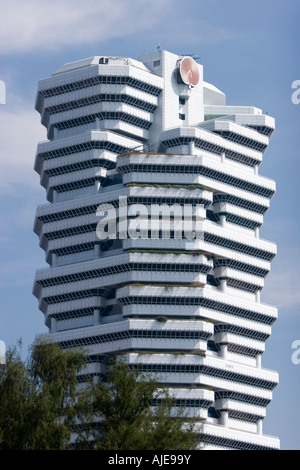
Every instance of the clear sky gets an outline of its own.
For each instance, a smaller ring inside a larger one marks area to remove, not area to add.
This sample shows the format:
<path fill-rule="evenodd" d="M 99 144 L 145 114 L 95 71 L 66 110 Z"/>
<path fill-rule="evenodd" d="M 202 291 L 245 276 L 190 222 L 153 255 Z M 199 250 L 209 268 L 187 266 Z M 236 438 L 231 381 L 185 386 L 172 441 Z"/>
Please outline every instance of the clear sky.
<path fill-rule="evenodd" d="M 49 76 L 64 63 L 95 55 L 119 55 L 137 58 L 145 53 L 154 51 L 157 43 L 164 49 L 177 54 L 198 54 L 204 67 L 204 78 L 226 93 L 228 105 L 248 105 L 257 106 L 276 119 L 276 131 L 272 138 L 259 173 L 277 181 L 277 192 L 271 202 L 260 236 L 277 243 L 278 252 L 262 293 L 262 301 L 279 307 L 279 318 L 275 324 L 262 359 L 262 367 L 279 371 L 280 382 L 274 393 L 273 401 L 267 408 L 267 415 L 263 427 L 264 433 L 281 437 L 281 449 L 300 449 L 300 406 L 299 402 L 300 366 L 292 363 L 292 343 L 300 338 L 300 276 L 299 272 L 300 250 L 299 152 L 300 106 L 292 103 L 292 82 L 300 79 L 299 26 L 300 0 L 184 0 L 80 0 L 1 0 L 0 7 L 2 21 L 0 33 L 0 79 L 6 83 L 6 104 L 0 104 L 0 254 L 1 258 L 0 281 L 0 339 L 10 346 L 22 338 L 24 355 L 37 334 L 46 332 L 42 314 L 31 291 L 36 268 L 45 266 L 44 254 L 32 229 L 36 206 L 45 202 L 45 190 L 39 186 L 39 178 L 33 169 L 37 142 L 46 138 L 34 105 L 38 80 Z"/>

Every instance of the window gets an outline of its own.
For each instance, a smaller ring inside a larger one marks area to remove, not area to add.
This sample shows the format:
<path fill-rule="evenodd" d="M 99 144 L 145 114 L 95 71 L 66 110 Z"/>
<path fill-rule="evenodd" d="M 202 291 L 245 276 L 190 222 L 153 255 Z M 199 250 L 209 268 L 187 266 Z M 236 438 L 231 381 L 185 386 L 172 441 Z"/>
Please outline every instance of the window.
<path fill-rule="evenodd" d="M 160 60 L 157 60 L 153 62 L 153 66 L 155 67 L 160 65 Z"/>
<path fill-rule="evenodd" d="M 187 101 L 183 98 L 180 98 L 179 96 L 179 104 L 181 105 L 185 105 L 185 101 Z"/>
<path fill-rule="evenodd" d="M 185 114 L 179 113 L 179 119 L 181 120 L 185 120 Z"/>
<path fill-rule="evenodd" d="M 107 64 L 109 63 L 109 59 L 105 57 L 103 57 L 99 59 L 99 64 Z"/>

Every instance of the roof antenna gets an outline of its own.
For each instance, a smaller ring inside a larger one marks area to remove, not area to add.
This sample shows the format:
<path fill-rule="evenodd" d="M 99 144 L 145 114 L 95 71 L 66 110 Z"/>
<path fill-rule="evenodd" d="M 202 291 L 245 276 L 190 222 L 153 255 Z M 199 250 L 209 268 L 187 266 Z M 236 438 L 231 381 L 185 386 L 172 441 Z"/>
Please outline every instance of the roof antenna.
<path fill-rule="evenodd" d="M 201 58 L 198 54 L 194 53 L 192 54 L 181 54 L 181 56 L 187 56 L 192 58 L 196 61 L 202 58 L 202 56 Z"/>
<path fill-rule="evenodd" d="M 156 51 L 159 51 L 161 48 L 160 44 L 158 41 L 155 46 Z"/>

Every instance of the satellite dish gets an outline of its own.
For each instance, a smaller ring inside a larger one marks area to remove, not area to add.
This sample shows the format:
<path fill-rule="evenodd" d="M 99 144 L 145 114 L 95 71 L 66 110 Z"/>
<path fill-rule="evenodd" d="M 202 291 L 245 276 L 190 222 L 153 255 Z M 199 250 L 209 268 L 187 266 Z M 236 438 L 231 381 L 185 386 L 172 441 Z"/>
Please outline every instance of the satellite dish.
<path fill-rule="evenodd" d="M 195 60 L 190 57 L 184 57 L 181 61 L 179 67 L 179 75 L 182 82 L 190 86 L 195 86 L 198 84 L 199 80 L 199 69 L 197 64 Z"/>

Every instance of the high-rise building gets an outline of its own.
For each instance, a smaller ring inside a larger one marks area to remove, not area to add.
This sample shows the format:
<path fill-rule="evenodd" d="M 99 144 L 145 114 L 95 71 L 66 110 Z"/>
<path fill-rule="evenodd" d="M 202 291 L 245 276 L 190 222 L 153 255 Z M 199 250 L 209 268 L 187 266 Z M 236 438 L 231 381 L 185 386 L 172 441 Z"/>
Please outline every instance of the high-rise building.
<path fill-rule="evenodd" d="M 37 271 L 33 289 L 52 339 L 65 348 L 83 345 L 89 348 L 89 361 L 85 373 L 102 374 L 109 355 L 120 353 L 131 366 L 154 374 L 162 384 L 166 384 L 176 399 L 176 405 L 185 405 L 190 416 L 197 416 L 202 424 L 206 449 L 279 449 L 279 439 L 262 434 L 262 423 L 279 374 L 261 367 L 261 357 L 277 316 L 276 308 L 260 302 L 260 293 L 276 252 L 276 245 L 260 238 L 259 231 L 275 189 L 275 182 L 258 174 L 258 169 L 274 129 L 274 119 L 253 106 L 227 106 L 225 93 L 203 80 L 203 68 L 192 58 L 158 50 L 137 60 L 129 58 L 97 56 L 64 65 L 50 77 L 39 82 L 36 104 L 49 140 L 38 144 L 35 167 L 46 190 L 48 203 L 37 208 L 34 229 L 46 254 L 47 267 Z"/>

